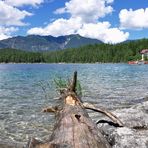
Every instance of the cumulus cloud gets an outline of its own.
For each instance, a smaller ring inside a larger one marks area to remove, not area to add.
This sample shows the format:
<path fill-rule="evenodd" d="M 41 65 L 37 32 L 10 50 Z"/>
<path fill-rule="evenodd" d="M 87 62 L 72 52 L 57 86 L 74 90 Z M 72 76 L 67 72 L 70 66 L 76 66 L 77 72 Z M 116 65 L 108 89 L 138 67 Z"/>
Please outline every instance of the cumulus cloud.
<path fill-rule="evenodd" d="M 57 14 L 67 13 L 71 15 L 70 16 L 69 19 L 60 18 L 50 23 L 45 27 L 38 27 L 32 28 L 27 32 L 28 34 L 49 35 L 58 36 L 63 35 L 76 34 L 80 34 L 81 36 L 98 39 L 106 43 L 116 43 L 124 41 L 128 38 L 129 34 L 130 33 L 125 33 L 118 28 L 111 28 L 111 24 L 108 22 L 99 22 L 100 17 L 105 17 L 107 14 L 112 13 L 113 9 L 110 5 L 113 1 L 114 0 L 69 0 L 71 1 L 65 3 L 65 7 L 57 9 L 55 12 Z"/>
<path fill-rule="evenodd" d="M 131 10 L 124 9 L 120 11 L 119 15 L 121 27 L 124 29 L 137 29 L 148 28 L 148 8 L 144 9 L 138 9 L 134 11 L 135 10 L 129 9 Z"/>
<path fill-rule="evenodd" d="M 59 19 L 50 24 L 44 28 L 40 27 L 33 28 L 28 31 L 28 34 L 49 35 L 57 36 L 64 35 L 75 34 L 79 34 L 82 36 L 91 38 L 95 38 L 100 40 L 106 43 L 116 43 L 124 41 L 128 39 L 129 33 L 125 33 L 117 28 L 111 28 L 111 24 L 108 22 L 89 23 L 82 23 L 81 19 L 80 18 L 78 19 L 70 18 L 72 19 Z"/>
<path fill-rule="evenodd" d="M 96 22 L 99 18 L 103 17 L 107 14 L 111 13 L 113 10 L 113 8 L 112 7 L 107 5 L 109 1 L 110 2 L 112 1 L 110 0 L 80 0 L 82 1 L 78 0 L 70 0 L 70 1 L 65 3 L 65 7 L 57 9 L 55 12 L 56 14 L 65 13 L 70 13 L 73 18 L 74 16 L 74 18 L 78 16 L 81 17 L 82 21 L 87 23 L 92 22 Z"/>
<path fill-rule="evenodd" d="M 25 5 L 29 5 L 36 6 L 44 2 L 44 0 L 4 0 L 5 3 L 9 5 L 19 7 Z"/>
<path fill-rule="evenodd" d="M 81 20 L 80 18 L 75 19 L 75 18 L 66 19 L 60 18 L 62 19 L 57 19 L 57 20 L 49 24 L 44 28 L 40 27 L 33 28 L 27 31 L 29 32 L 26 33 L 31 34 L 49 35 L 57 36 L 64 35 L 68 35 L 77 33 L 77 29 L 78 31 L 80 27 L 81 28 L 82 25 Z"/>
<path fill-rule="evenodd" d="M 2 0 L 4 1 L 0 1 L 0 40 L 5 39 L 11 37 L 11 34 L 17 31 L 16 27 L 13 26 L 23 26 L 28 24 L 24 22 L 23 23 L 24 18 L 26 18 L 28 16 L 32 16 L 33 14 L 27 11 L 18 9 L 18 8 L 14 6 L 16 3 L 17 2 L 22 2 L 23 5 L 23 2 L 26 2 L 22 0 L 21 1 L 15 0 Z M 14 5 L 11 4 L 13 3 Z M 31 0 L 30 1 L 31 3 Z"/>
<path fill-rule="evenodd" d="M 11 27 L 8 28 L 4 27 L 0 27 L 0 40 L 6 39 L 11 37 L 11 34 L 17 31 L 18 29 L 19 28 Z"/>
<path fill-rule="evenodd" d="M 4 25 L 11 26 L 9 25 L 21 26 L 25 25 L 25 23 L 21 21 L 27 16 L 31 16 L 32 14 L 24 10 L 20 11 L 20 10 L 16 8 L 6 4 L 5 2 L 1 1 L 0 2 L 0 25 Z"/>
<path fill-rule="evenodd" d="M 90 23 L 88 24 L 84 24 L 82 28 L 79 30 L 78 31 L 78 32 L 80 35 L 92 38 L 92 37 L 100 40 L 104 42 L 105 43 L 116 43 L 124 41 L 128 39 L 129 34 L 128 32 L 124 33 L 125 32 L 121 31 L 117 28 L 110 28 L 111 24 L 108 22 L 101 22 L 103 23 L 98 23 L 94 24 Z"/>

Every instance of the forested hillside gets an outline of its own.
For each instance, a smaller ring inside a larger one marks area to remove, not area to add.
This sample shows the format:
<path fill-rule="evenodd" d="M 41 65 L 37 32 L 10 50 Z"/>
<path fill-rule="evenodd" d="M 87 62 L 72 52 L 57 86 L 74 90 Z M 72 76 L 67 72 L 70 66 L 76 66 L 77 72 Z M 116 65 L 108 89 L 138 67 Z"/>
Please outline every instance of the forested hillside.
<path fill-rule="evenodd" d="M 71 63 L 78 63 L 76 62 L 85 63 L 104 62 L 104 63 L 109 62 L 117 63 L 120 62 L 126 62 L 130 60 L 134 60 L 141 59 L 140 51 L 143 49 L 148 48 L 148 39 L 143 39 L 141 40 L 131 41 L 118 44 L 114 45 L 108 44 L 98 44 L 83 46 L 85 47 L 67 49 L 58 51 L 42 52 L 26 52 L 18 50 L 12 49 L 1 49 L 0 52 L 0 62 L 7 62 L 5 63 L 12 62 L 17 62 L 15 63 L 24 62 L 30 62 L 32 63 L 37 62 L 56 63 L 62 62 Z"/>
<path fill-rule="evenodd" d="M 100 44 L 90 45 L 75 49 L 68 49 L 60 51 L 53 52 L 49 52 L 43 53 L 45 61 L 48 62 L 70 62 L 74 63 L 78 62 L 85 63 L 104 62 L 126 62 L 130 60 L 134 60 L 141 59 L 141 56 L 139 52 L 143 49 L 148 48 L 148 39 L 141 39 L 143 40 L 132 41 L 124 43 L 122 43 L 114 45 L 104 44 Z"/>

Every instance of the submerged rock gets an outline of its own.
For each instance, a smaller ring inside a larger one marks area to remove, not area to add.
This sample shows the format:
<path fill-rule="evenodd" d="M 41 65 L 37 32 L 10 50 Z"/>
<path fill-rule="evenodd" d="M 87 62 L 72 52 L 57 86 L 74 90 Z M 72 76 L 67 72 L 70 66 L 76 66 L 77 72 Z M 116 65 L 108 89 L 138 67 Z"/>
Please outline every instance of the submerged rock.
<path fill-rule="evenodd" d="M 0 141 L 0 148 L 24 148 L 26 147 L 22 144 L 9 142 L 7 141 L 3 142 L 5 141 Z"/>
<path fill-rule="evenodd" d="M 110 144 L 111 144 L 113 148 L 148 148 L 148 101 L 141 103 L 130 108 L 121 109 L 114 111 L 114 113 L 123 122 L 125 126 L 123 127 L 116 127 L 112 125 L 114 125 L 111 121 L 103 120 L 99 120 L 98 123 L 99 123 L 98 126 L 103 134 L 108 140 Z"/>

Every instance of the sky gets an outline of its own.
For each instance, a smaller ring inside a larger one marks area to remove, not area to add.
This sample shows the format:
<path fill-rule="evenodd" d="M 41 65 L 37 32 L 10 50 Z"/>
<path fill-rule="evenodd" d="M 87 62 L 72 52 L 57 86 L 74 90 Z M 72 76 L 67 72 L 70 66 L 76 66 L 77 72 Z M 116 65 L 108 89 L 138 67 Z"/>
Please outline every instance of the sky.
<path fill-rule="evenodd" d="M 85 37 L 94 38 L 102 41 L 105 43 L 113 43 L 113 44 L 129 40 L 139 39 L 144 38 L 148 38 L 148 0 L 0 0 L 0 40 L 16 36 L 37 35 L 51 35 L 57 37 L 57 36 L 73 34 L 78 34 Z"/>

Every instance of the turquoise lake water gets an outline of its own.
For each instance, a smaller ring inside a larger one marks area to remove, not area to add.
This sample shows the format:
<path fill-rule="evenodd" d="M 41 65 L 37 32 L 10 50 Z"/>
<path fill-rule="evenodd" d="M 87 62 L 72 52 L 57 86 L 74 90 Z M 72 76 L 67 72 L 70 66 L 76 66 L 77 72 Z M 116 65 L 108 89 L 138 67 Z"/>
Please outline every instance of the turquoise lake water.
<path fill-rule="evenodd" d="M 114 110 L 118 108 L 130 107 L 130 106 L 139 102 L 142 102 L 144 97 L 148 96 L 148 65 L 139 65 L 117 64 L 0 64 L 0 141 L 3 140 L 13 141 L 23 143 L 27 141 L 29 137 L 36 137 L 40 139 L 47 139 L 51 130 L 53 126 L 54 120 L 54 115 L 41 112 L 42 108 L 56 104 L 58 96 L 59 96 L 55 86 L 53 80 L 58 77 L 66 78 L 71 77 L 74 71 L 77 70 L 78 72 L 78 78 L 81 83 L 83 95 L 82 101 L 87 101 L 106 108 L 110 110 Z M 46 87 L 46 94 L 43 90 L 42 87 Z"/>

